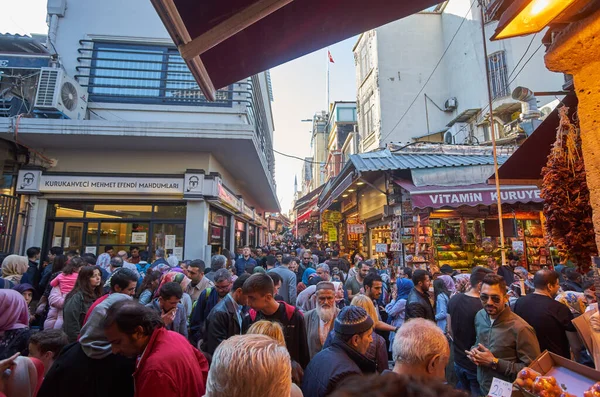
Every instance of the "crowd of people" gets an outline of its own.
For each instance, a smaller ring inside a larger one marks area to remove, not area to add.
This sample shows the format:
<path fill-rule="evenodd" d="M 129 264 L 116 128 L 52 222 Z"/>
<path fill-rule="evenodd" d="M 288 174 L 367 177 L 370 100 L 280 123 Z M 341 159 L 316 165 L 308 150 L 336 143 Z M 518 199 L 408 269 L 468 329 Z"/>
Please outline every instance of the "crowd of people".
<path fill-rule="evenodd" d="M 93 396 L 135 397 L 256 396 L 270 397 L 293 396 L 409 396 L 487 396 L 494 377 L 510 382 L 545 349 L 593 367 L 595 363 L 583 347 L 571 320 L 589 310 L 597 310 L 595 287 L 589 276 L 563 266 L 531 273 L 518 266 L 519 258 L 511 254 L 506 265 L 498 266 L 493 260 L 464 274 L 447 265 L 425 269 L 383 267 L 359 253 L 343 256 L 334 248 L 322 249 L 317 244 L 273 245 L 267 247 L 245 248 L 212 256 L 209 266 L 202 260 L 181 261 L 159 248 L 152 254 L 137 247 L 117 252 L 109 245 L 99 257 L 52 248 L 42 261 L 40 248 L 27 249 L 27 256 L 9 255 L 3 259 L 0 283 L 0 396 L 16 397 Z"/>

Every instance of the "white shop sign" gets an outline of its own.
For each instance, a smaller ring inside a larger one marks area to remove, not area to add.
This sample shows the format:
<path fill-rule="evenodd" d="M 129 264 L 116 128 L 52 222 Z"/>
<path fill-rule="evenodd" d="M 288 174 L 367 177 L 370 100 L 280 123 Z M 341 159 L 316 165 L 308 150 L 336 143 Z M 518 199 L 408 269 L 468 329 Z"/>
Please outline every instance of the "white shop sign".
<path fill-rule="evenodd" d="M 17 192 L 22 193 L 86 193 L 109 194 L 183 194 L 184 178 L 152 177 L 95 176 L 51 175 L 46 175 L 38 171 L 20 170 L 17 185 Z"/>

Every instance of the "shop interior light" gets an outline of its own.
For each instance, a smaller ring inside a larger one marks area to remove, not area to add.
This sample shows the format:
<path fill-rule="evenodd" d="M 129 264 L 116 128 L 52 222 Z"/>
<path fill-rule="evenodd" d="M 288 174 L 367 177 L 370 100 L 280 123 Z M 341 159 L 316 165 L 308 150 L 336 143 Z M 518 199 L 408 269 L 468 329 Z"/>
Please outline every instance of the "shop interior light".
<path fill-rule="evenodd" d="M 354 189 L 348 189 L 347 192 L 353 192 L 356 190 Z"/>
<path fill-rule="evenodd" d="M 433 212 L 440 213 L 445 213 L 454 212 L 454 210 L 448 209 L 438 209 Z"/>
<path fill-rule="evenodd" d="M 356 185 L 361 186 L 365 184 L 365 183 L 361 181 L 360 181 L 356 183 L 358 184 Z"/>
<path fill-rule="evenodd" d="M 345 198 L 349 196 L 348 194 L 344 194 L 341 196 Z"/>
<path fill-rule="evenodd" d="M 571 13 L 575 11 L 574 5 L 577 4 L 582 8 L 587 2 L 587 0 L 515 0 L 502 15 L 495 32 L 490 40 L 497 40 L 526 35 L 539 32 L 553 22 L 567 10 Z"/>

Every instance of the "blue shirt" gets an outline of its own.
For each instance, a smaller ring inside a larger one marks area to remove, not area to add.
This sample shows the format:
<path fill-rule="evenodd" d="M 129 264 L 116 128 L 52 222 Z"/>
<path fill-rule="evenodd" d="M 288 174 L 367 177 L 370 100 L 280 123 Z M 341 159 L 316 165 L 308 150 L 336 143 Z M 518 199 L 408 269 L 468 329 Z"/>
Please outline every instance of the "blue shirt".
<path fill-rule="evenodd" d="M 253 268 L 254 267 L 258 266 L 257 261 L 250 257 L 247 260 L 242 257 L 236 260 L 235 264 L 237 275 L 238 277 L 245 273 L 246 265 L 251 264 L 253 264 Z"/>

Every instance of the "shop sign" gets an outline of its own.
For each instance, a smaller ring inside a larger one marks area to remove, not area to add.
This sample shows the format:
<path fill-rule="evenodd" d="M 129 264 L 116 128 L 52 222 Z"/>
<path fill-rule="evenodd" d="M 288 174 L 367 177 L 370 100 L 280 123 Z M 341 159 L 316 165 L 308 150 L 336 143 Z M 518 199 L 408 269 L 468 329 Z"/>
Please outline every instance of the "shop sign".
<path fill-rule="evenodd" d="M 131 242 L 133 244 L 142 244 L 146 243 L 147 233 L 143 232 L 134 232 L 132 233 Z"/>
<path fill-rule="evenodd" d="M 245 216 L 252 220 L 254 220 L 254 210 L 245 204 L 243 206 L 243 211 L 242 211 Z"/>
<path fill-rule="evenodd" d="M 224 203 L 228 205 L 234 209 L 240 211 L 241 202 L 239 198 L 228 190 L 220 183 L 218 185 L 218 198 Z"/>
<path fill-rule="evenodd" d="M 342 201 L 341 206 L 341 210 L 342 212 L 346 212 L 351 209 L 355 207 L 357 204 L 357 198 L 356 194 L 351 194 L 349 197 Z"/>
<path fill-rule="evenodd" d="M 387 253 L 388 251 L 388 244 L 382 244 L 378 243 L 377 245 L 376 243 L 376 250 L 375 248 L 376 253 Z"/>
<path fill-rule="evenodd" d="M 358 223 L 360 224 L 349 224 L 347 225 L 348 233 L 358 234 L 362 234 L 366 233 L 366 225 L 362 223 Z"/>
<path fill-rule="evenodd" d="M 456 207 L 463 205 L 473 206 L 480 205 L 490 206 L 496 204 L 498 196 L 494 187 L 483 189 L 440 192 L 420 193 L 415 192 L 411 193 L 411 197 L 414 208 L 439 208 L 447 206 Z M 540 190 L 536 187 L 526 187 L 520 188 L 516 187 L 514 188 L 502 189 L 500 196 L 503 203 L 509 204 L 534 202 L 542 204 L 543 200 L 540 196 Z"/>
<path fill-rule="evenodd" d="M 390 251 L 392 252 L 396 252 L 401 251 L 401 244 L 397 242 L 390 244 Z"/>
<path fill-rule="evenodd" d="M 154 177 L 133 177 L 111 176 L 86 176 L 42 174 L 39 170 L 21 170 L 18 175 L 17 192 L 22 193 L 81 193 L 120 194 L 183 194 L 184 178 Z"/>
<path fill-rule="evenodd" d="M 337 228 L 334 226 L 330 228 L 329 227 L 328 232 L 329 242 L 333 242 L 337 241 L 338 237 L 337 236 Z"/>
<path fill-rule="evenodd" d="M 326 220 L 336 224 L 341 222 L 342 218 L 342 214 L 338 211 L 332 211 L 326 214 Z"/>
<path fill-rule="evenodd" d="M 173 254 L 177 259 L 182 260 L 183 260 L 183 247 L 174 247 L 173 250 Z"/>

